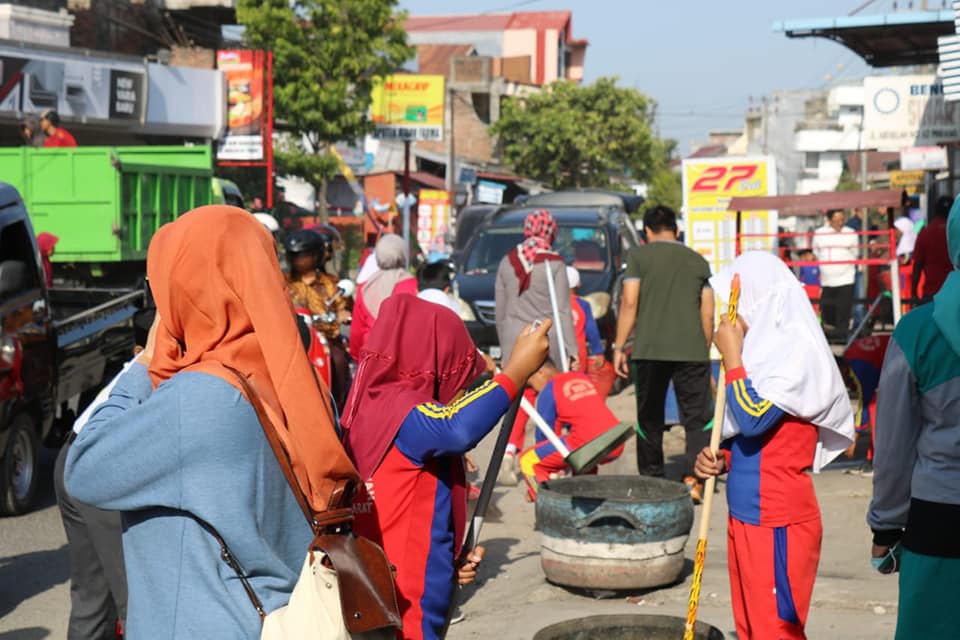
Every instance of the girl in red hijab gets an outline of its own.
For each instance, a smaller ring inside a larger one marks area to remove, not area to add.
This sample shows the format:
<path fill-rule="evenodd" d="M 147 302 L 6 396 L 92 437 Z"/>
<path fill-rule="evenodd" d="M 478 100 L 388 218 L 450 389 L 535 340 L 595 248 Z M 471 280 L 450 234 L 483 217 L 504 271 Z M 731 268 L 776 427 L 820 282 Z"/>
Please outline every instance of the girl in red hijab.
<path fill-rule="evenodd" d="M 354 501 L 356 531 L 381 543 L 390 561 L 397 566 L 396 582 L 404 628 L 397 638 L 413 640 L 440 638 L 453 589 L 455 563 L 463 538 L 466 520 L 466 498 L 463 454 L 473 448 L 499 421 L 518 391 L 547 356 L 549 320 L 535 330 L 525 331 L 517 340 L 510 360 L 501 374 L 464 396 L 464 388 L 486 368 L 461 319 L 451 310 L 404 293 L 385 299 L 362 353 L 343 419 L 345 445 L 367 487 Z"/>
<path fill-rule="evenodd" d="M 47 287 L 52 286 L 53 282 L 53 270 L 50 258 L 51 258 L 55 251 L 55 247 L 59 240 L 57 236 L 47 232 L 42 232 L 36 236 L 38 248 L 41 258 L 46 280 Z"/>

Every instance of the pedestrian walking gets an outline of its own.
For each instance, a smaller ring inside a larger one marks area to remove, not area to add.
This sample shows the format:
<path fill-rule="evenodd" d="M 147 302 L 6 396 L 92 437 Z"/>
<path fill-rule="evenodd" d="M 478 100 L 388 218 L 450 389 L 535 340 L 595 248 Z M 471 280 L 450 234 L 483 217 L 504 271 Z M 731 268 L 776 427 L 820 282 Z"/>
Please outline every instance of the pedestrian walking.
<path fill-rule="evenodd" d="M 380 544 L 397 568 L 396 583 L 404 628 L 397 636 L 404 640 L 439 639 L 453 592 L 455 565 L 464 538 L 466 521 L 466 482 L 463 457 L 499 422 L 518 392 L 546 357 L 548 345 L 546 334 L 552 323 L 548 320 L 538 329 L 529 328 L 518 336 L 504 371 L 466 395 L 465 388 L 487 368 L 461 319 L 453 311 L 404 293 L 388 298 L 360 356 L 358 371 L 343 418 L 344 442 L 365 483 L 365 491 L 355 499 L 356 531 Z"/>
<path fill-rule="evenodd" d="M 746 252 L 710 280 L 720 299 L 728 299 L 733 275 L 739 274 L 741 285 L 736 323 L 724 317 L 714 338 L 726 368 L 726 411 L 723 421 L 721 454 L 715 457 L 708 446 L 698 454 L 696 470 L 700 479 L 728 471 L 728 564 L 737 637 L 754 640 L 803 640 L 821 548 L 822 522 L 810 471 L 817 472 L 847 448 L 854 438 L 852 409 L 835 360 L 800 282 L 781 260 L 766 252 Z"/>
<path fill-rule="evenodd" d="M 124 511 L 123 545 L 129 592 L 127 635 L 132 638 L 259 638 L 262 621 L 235 572 L 221 556 L 221 547 L 208 526 L 219 532 L 267 613 L 286 604 L 302 568 L 304 550 L 314 536 L 264 432 L 269 427 L 276 432 L 311 508 L 324 510 L 336 485 L 358 478 L 336 435 L 331 404 L 316 382 L 303 348 L 271 236 L 246 210 L 221 205 L 201 207 L 160 228 L 150 244 L 146 268 L 157 312 L 145 349 L 73 442 L 65 462 L 65 487 L 73 498 L 104 509 Z M 246 377 L 263 403 L 269 425 L 262 426 L 234 371 Z"/>
<path fill-rule="evenodd" d="M 379 314 L 380 305 L 393 294 L 404 293 L 417 294 L 417 280 L 405 269 L 407 249 L 402 238 L 395 234 L 384 234 L 377 242 L 373 256 L 377 269 L 358 287 L 353 310 L 349 344 L 351 354 L 355 359 L 359 357 L 368 336 Z"/>
<path fill-rule="evenodd" d="M 897 326 L 887 348 L 878 388 L 874 462 L 873 495 L 866 519 L 873 533 L 872 562 L 883 574 L 899 570 L 899 595 L 896 640 L 920 640 L 957 637 L 955 603 L 960 591 L 960 542 L 955 532 L 960 521 L 960 451 L 957 447 L 960 435 L 960 273 L 955 268 L 947 277 L 930 304 L 923 305 L 907 313 Z M 960 200 L 954 202 L 945 225 L 949 253 L 953 267 L 960 267 Z"/>
<path fill-rule="evenodd" d="M 913 295 L 920 298 L 920 304 L 928 303 L 939 290 L 954 268 L 948 248 L 947 221 L 953 201 L 949 196 L 943 196 L 938 199 L 934 214 L 927 225 L 918 233 L 914 244 L 913 255 L 914 265 L 911 279 Z M 921 276 L 923 280 L 921 292 Z"/>
<path fill-rule="evenodd" d="M 528 324 L 550 312 L 552 306 L 547 278 L 553 278 L 561 323 L 550 336 L 550 359 L 562 366 L 563 362 L 560 346 L 562 340 L 568 358 L 573 358 L 571 369 L 579 368 L 578 351 L 574 328 L 570 296 L 566 294 L 570 288 L 563 258 L 552 249 L 558 230 L 556 220 L 548 210 L 540 209 L 528 213 L 524 221 L 524 240 L 503 258 L 498 267 L 495 290 L 495 316 L 498 339 L 502 352 L 502 362 L 508 362 L 513 344 Z M 521 408 L 517 415 L 502 465 L 501 479 L 505 484 L 516 483 L 515 471 L 516 455 L 524 447 L 525 433 L 528 416 Z M 534 403 L 536 395 L 529 387 L 523 393 L 529 402 Z"/>
<path fill-rule="evenodd" d="M 821 289 L 820 309 L 825 331 L 830 338 L 845 340 L 849 331 L 854 299 L 854 288 L 856 277 L 856 267 L 855 262 L 859 257 L 859 239 L 855 231 L 844 223 L 844 211 L 838 209 L 826 212 L 826 224 L 815 231 L 812 242 L 812 249 L 820 261 Z"/>
<path fill-rule="evenodd" d="M 714 297 L 709 285 L 710 267 L 701 255 L 677 241 L 677 221 L 675 212 L 668 207 L 656 206 L 645 211 L 644 223 L 648 244 L 632 250 L 628 256 L 614 349 L 614 366 L 619 376 L 626 378 L 630 375 L 625 347 L 629 337 L 633 334 L 631 361 L 636 392 L 637 419 L 640 432 L 637 438 L 637 467 L 641 475 L 664 477 L 663 434 L 665 430 L 665 404 L 668 387 L 672 379 L 676 392 L 681 422 L 686 430 L 686 454 L 682 475 L 695 501 L 700 501 L 702 488 L 692 473 L 696 455 L 709 441 L 709 432 L 703 430 L 712 417 L 711 374 L 709 348 L 713 335 Z"/>

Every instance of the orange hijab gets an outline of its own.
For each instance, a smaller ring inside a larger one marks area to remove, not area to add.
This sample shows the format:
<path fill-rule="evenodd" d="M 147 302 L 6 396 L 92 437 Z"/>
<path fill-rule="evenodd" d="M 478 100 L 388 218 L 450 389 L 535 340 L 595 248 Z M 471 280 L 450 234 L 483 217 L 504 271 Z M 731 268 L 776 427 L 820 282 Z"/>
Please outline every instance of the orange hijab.
<path fill-rule="evenodd" d="M 219 377 L 243 392 L 235 378 L 223 365 L 229 365 L 249 377 L 290 460 L 297 482 L 315 512 L 326 511 L 336 480 L 357 480 L 357 473 L 337 438 L 329 396 L 318 386 L 300 340 L 291 303 L 270 234 L 250 213 L 235 207 L 216 205 L 197 208 L 158 230 L 148 249 L 147 272 L 161 322 L 149 371 L 155 386 L 182 371 L 198 371 Z"/>

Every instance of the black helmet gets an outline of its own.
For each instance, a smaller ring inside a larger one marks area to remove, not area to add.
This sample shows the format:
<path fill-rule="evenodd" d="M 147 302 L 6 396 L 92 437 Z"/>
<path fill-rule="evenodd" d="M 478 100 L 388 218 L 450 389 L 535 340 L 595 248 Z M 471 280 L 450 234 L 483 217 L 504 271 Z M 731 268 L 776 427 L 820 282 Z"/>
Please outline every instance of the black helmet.
<path fill-rule="evenodd" d="M 324 243 L 320 235 L 310 230 L 298 230 L 288 235 L 285 241 L 285 247 L 288 254 L 310 253 L 319 255 L 324 248 Z"/>

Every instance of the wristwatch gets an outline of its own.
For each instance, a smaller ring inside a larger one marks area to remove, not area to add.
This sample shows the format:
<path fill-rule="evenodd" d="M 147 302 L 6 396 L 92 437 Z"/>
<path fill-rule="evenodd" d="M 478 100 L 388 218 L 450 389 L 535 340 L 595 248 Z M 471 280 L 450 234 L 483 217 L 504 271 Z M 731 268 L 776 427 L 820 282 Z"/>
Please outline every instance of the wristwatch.
<path fill-rule="evenodd" d="M 624 349 L 624 345 L 618 345 L 614 344 L 611 349 L 615 352 L 622 352 Z"/>

